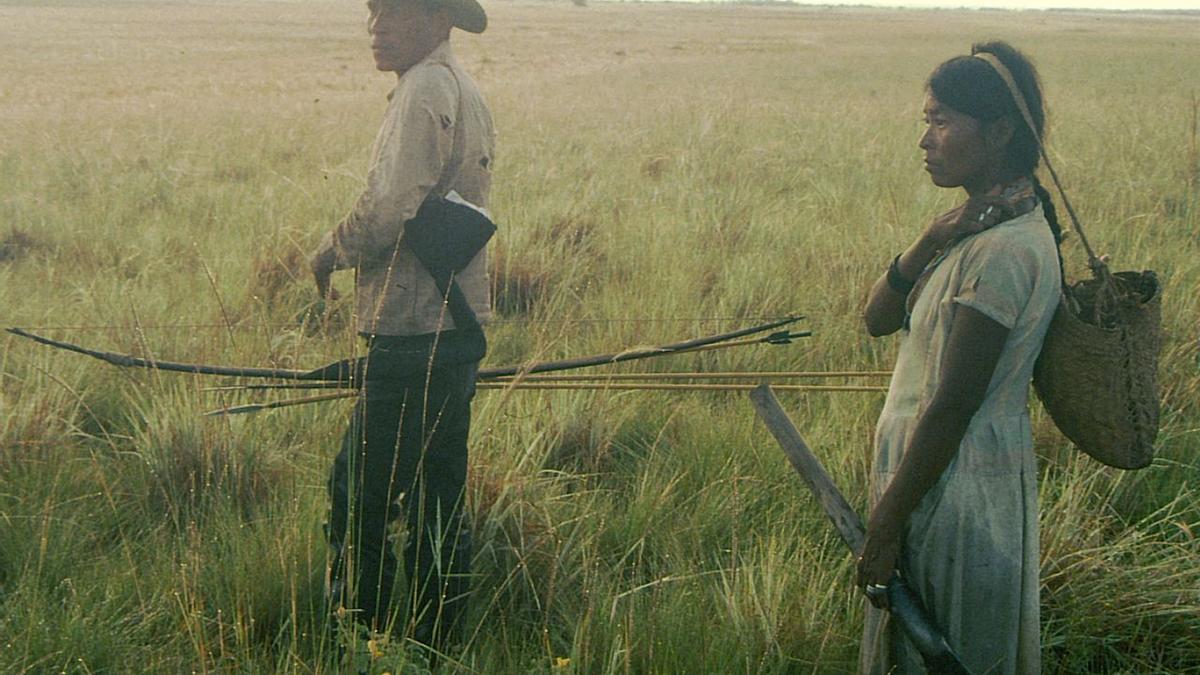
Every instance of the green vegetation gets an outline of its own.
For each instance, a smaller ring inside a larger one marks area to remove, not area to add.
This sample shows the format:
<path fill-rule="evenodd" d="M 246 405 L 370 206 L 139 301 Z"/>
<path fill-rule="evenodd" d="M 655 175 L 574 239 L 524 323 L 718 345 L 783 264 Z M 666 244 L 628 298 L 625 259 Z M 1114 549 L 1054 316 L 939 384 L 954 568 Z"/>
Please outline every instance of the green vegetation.
<path fill-rule="evenodd" d="M 867 339 L 857 317 L 866 288 L 917 229 L 959 197 L 927 184 L 916 147 L 924 76 L 941 60 L 984 38 L 1005 37 L 1032 54 L 1046 79 L 1054 156 L 1093 239 L 1119 269 L 1157 269 L 1166 284 L 1160 460 L 1136 474 L 1106 470 L 1069 448 L 1035 403 L 1035 432 L 1042 470 L 1044 653 L 1047 673 L 1200 673 L 1200 353 L 1200 157 L 1197 149 L 1195 72 L 1200 72 L 1198 19 L 1040 13 L 884 11 L 640 4 L 549 5 L 491 2 L 492 28 L 479 38 L 457 37 L 460 56 L 490 99 L 501 134 L 493 208 L 502 227 L 494 247 L 500 321 L 491 327 L 489 363 L 596 352 L 728 329 L 730 323 L 677 317 L 749 317 L 804 312 L 816 336 L 791 347 L 754 347 L 642 363 L 638 369 L 888 369 L 895 341 Z M 0 5 L 0 321 L 117 351 L 244 365 L 314 366 L 355 349 L 347 305 L 319 306 L 305 270 L 305 253 L 354 200 L 390 80 L 371 70 L 361 6 L 333 1 L 111 2 Z M 741 394 L 482 392 L 477 400 L 470 501 L 477 528 L 475 632 L 462 661 L 473 673 L 841 673 L 852 670 L 862 615 L 847 555 Z M 323 484 L 349 404 L 327 403 L 226 420 L 197 415 L 227 402 L 198 377 L 125 371 L 5 335 L 0 351 L 0 673 L 337 672 L 321 609 Z M 784 402 L 847 495 L 861 507 L 874 420 L 882 401 L 877 394 L 786 394 Z M 421 672 L 400 644 L 356 646 L 375 672 Z M 1079 275 L 1084 254 L 1068 242 L 1069 276 Z"/>

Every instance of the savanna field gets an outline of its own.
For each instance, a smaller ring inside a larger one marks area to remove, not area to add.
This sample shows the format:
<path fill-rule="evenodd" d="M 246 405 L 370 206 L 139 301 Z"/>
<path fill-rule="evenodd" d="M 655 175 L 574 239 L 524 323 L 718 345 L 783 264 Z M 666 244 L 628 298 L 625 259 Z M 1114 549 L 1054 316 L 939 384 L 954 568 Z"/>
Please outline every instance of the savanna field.
<path fill-rule="evenodd" d="M 1156 269 L 1165 284 L 1159 459 L 1138 473 L 1107 469 L 1074 451 L 1032 402 L 1041 480 L 1043 654 L 1045 673 L 1200 673 L 1200 121 L 1200 16 L 593 3 L 489 2 L 489 31 L 454 37 L 459 56 L 489 99 L 499 132 L 492 210 L 501 227 L 492 248 L 496 320 L 485 366 L 603 352 L 684 339 L 798 312 L 815 335 L 789 346 L 752 346 L 637 362 L 607 371 L 889 370 L 896 338 L 868 339 L 858 317 L 868 286 L 928 220 L 961 198 L 929 184 L 917 150 L 924 79 L 936 64 L 983 39 L 1006 38 L 1035 58 L 1047 89 L 1051 154 L 1093 241 L 1118 269 Z M 125 354 L 224 364 L 314 367 L 355 351 L 350 302 L 318 303 L 305 255 L 357 197 L 392 77 L 373 71 L 362 3 L 338 0 L 182 2 L 0 0 L 0 323 Z M 853 670 L 863 615 L 849 556 L 742 393 L 485 390 L 476 397 L 469 501 L 475 524 L 475 588 L 467 648 L 442 673 L 844 673 Z M 232 417 L 201 417 L 209 409 L 294 395 L 206 391 L 232 380 L 122 369 L 5 334 L 0 340 L 0 673 L 339 673 L 323 610 L 325 480 L 351 404 L 346 399 Z M 780 392 L 781 401 L 852 503 L 862 510 L 878 393 Z M 423 672 L 423 662 L 396 640 L 348 645 L 372 673 Z M 1064 244 L 1071 279 L 1086 273 L 1077 237 Z M 347 297 L 353 280 L 343 273 L 335 281 Z"/>

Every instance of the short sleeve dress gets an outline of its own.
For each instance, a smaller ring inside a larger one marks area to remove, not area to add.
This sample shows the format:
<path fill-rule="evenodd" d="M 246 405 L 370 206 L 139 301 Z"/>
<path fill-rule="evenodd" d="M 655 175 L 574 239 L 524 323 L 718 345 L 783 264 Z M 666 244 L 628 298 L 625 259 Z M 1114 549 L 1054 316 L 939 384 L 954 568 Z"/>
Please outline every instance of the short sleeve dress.
<path fill-rule="evenodd" d="M 1036 467 L 1027 405 L 1033 368 L 1060 294 L 1061 276 L 1055 241 L 1040 207 L 964 240 L 949 249 L 928 275 L 912 308 L 908 331 L 903 335 L 887 399 L 877 425 L 870 497 L 874 507 L 897 470 L 917 421 L 941 383 L 942 363 L 954 316 L 961 307 L 971 307 L 1008 328 L 1009 334 L 980 410 L 975 414 L 954 458 L 933 488 L 927 493 L 907 522 L 900 568 L 968 669 L 977 675 L 1035 674 L 1039 672 L 1039 546 Z M 860 660 L 860 673 L 924 673 L 922 658 L 882 611 L 868 606 Z"/>

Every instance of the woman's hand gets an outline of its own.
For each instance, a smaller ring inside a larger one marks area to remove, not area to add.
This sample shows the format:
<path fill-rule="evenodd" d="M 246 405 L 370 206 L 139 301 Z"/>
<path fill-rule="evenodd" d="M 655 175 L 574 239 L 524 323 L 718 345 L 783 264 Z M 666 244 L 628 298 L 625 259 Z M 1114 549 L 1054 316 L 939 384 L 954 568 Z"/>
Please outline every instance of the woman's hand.
<path fill-rule="evenodd" d="M 965 237 L 978 233 L 1013 217 L 1013 205 L 1002 198 L 998 187 L 993 191 L 981 196 L 972 197 L 962 204 L 936 217 L 926 229 L 923 237 L 937 249 L 943 249 L 949 244 Z"/>
<path fill-rule="evenodd" d="M 862 553 L 857 561 L 856 585 L 864 589 L 870 602 L 876 607 L 883 608 L 888 607 L 886 592 L 870 592 L 871 589 L 887 585 L 895 573 L 902 543 L 900 528 L 886 525 L 873 516 L 868 525 Z"/>

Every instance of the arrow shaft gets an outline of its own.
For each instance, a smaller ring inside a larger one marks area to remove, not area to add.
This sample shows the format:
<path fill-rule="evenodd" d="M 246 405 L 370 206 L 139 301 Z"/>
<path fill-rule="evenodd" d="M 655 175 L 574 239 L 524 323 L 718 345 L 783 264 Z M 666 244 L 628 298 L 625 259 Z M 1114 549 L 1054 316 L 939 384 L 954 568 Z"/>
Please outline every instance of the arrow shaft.
<path fill-rule="evenodd" d="M 753 391 L 759 385 L 743 383 L 654 383 L 632 382 L 621 383 L 573 382 L 486 381 L 477 383 L 477 387 L 482 390 L 489 390 L 594 391 L 608 391 L 612 392 L 635 391 L 705 392 Z M 326 401 L 357 397 L 358 393 L 355 389 L 264 403 L 255 403 L 229 407 L 203 413 L 207 416 L 222 414 L 243 414 Z M 784 385 L 774 385 L 774 390 L 783 391 L 823 393 L 879 392 L 887 391 L 884 387 L 847 385 Z M 217 388 L 223 392 L 228 389 Z"/>
<path fill-rule="evenodd" d="M 734 372 L 661 372 L 545 375 L 539 374 L 522 377 L 509 377 L 497 378 L 488 382 L 502 383 L 515 382 L 530 383 L 645 382 L 661 383 L 706 381 L 725 382 L 736 380 L 750 380 L 756 384 L 769 380 L 823 379 L 846 378 L 865 378 L 870 379 L 887 377 L 892 374 L 887 371 L 742 371 Z M 350 384 L 334 381 L 316 381 L 310 382 L 242 384 L 204 388 L 205 391 L 243 391 L 344 388 Z M 871 390 L 883 389 L 882 385 L 844 385 L 867 387 Z"/>

